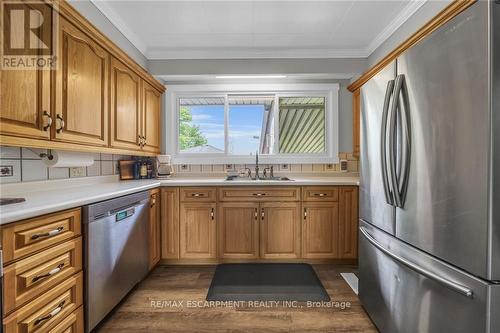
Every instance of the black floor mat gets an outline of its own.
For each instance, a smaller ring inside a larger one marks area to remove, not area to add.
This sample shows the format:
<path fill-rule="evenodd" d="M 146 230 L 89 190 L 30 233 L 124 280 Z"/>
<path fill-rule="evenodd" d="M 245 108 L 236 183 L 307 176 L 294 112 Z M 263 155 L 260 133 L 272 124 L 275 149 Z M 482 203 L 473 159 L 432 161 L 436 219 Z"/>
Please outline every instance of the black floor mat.
<path fill-rule="evenodd" d="M 330 301 L 330 298 L 316 274 L 312 266 L 308 264 L 266 263 L 251 263 L 247 264 L 224 264 L 218 265 L 209 290 L 207 296 L 207 301 Z"/>

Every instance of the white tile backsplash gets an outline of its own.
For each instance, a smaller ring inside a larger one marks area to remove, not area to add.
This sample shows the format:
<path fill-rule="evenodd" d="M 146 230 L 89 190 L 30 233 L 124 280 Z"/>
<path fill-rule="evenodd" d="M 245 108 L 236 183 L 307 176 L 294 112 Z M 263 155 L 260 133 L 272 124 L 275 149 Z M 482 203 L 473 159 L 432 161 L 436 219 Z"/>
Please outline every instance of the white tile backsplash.
<path fill-rule="evenodd" d="M 1 160 L 0 161 L 0 167 L 12 167 L 13 171 L 13 175 L 11 176 L 4 176 L 0 177 L 0 183 L 13 183 L 20 182 L 21 180 L 21 161 L 19 160 L 3 159 Z"/>
<path fill-rule="evenodd" d="M 92 165 L 87 167 L 87 176 L 91 177 L 96 176 L 100 176 L 101 174 L 101 164 L 99 160 L 95 160 L 93 164 Z"/>
<path fill-rule="evenodd" d="M 40 154 L 43 153 L 47 153 L 47 149 L 29 148 L 22 148 L 21 152 L 22 156 L 22 159 L 41 159 Z"/>
<path fill-rule="evenodd" d="M 19 159 L 21 158 L 20 151 L 21 151 L 19 147 L 9 147 L 4 146 L 0 147 L 0 158 L 5 159 Z"/>
<path fill-rule="evenodd" d="M 44 164 L 38 154 L 47 151 L 46 149 L 33 149 L 3 146 L 0 146 L 0 165 L 8 166 L 12 166 L 13 170 L 13 176 L 0 177 L 0 183 L 12 183 L 28 181 L 63 179 L 70 178 L 71 175 L 70 168 L 49 168 Z M 90 167 L 76 168 L 72 169 L 79 169 L 77 173 L 73 172 L 73 177 L 77 176 L 82 177 L 100 176 L 118 174 L 119 170 L 116 167 L 120 159 L 130 159 L 134 156 L 126 155 L 116 155 L 110 154 L 92 153 L 95 162 Z"/>
<path fill-rule="evenodd" d="M 48 180 L 48 169 L 42 160 L 37 160 L 23 159 L 21 163 L 22 181 L 27 181 Z"/>
<path fill-rule="evenodd" d="M 114 168 L 113 161 L 103 161 L 105 160 L 101 161 L 101 175 L 113 175 L 114 173 Z"/>
<path fill-rule="evenodd" d="M 49 179 L 64 179 L 69 178 L 70 174 L 69 172 L 69 168 L 57 168 L 49 167 L 48 170 L 49 175 Z"/>

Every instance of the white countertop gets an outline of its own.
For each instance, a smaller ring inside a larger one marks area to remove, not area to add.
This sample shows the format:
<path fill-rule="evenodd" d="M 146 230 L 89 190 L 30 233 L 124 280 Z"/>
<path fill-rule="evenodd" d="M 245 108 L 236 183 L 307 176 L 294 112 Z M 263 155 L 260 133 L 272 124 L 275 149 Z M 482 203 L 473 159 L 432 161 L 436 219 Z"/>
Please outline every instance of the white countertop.
<path fill-rule="evenodd" d="M 0 225 L 24 219 L 84 205 L 110 199 L 121 196 L 162 186 L 246 186 L 251 185 L 255 186 L 286 185 L 292 186 L 315 185 L 359 185 L 358 177 L 341 176 L 319 177 L 306 177 L 302 176 L 292 177 L 293 181 L 267 181 L 263 180 L 255 181 L 225 181 L 223 177 L 176 177 L 165 180 L 143 180 L 119 181 L 117 176 L 106 176 L 104 177 L 91 177 L 72 179 L 6 184 L 0 185 L 0 197 L 5 198 L 21 197 L 26 198 L 25 202 L 0 206 Z"/>

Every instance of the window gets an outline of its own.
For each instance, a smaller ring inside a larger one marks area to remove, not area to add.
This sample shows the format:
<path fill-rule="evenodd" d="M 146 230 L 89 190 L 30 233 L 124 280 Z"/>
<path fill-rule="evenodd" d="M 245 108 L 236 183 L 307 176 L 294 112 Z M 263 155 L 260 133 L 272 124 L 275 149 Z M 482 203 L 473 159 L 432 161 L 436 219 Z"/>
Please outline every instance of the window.
<path fill-rule="evenodd" d="M 338 86 L 334 84 L 322 84 L 307 88 L 314 88 L 282 91 L 283 85 L 270 89 L 263 89 L 257 92 L 256 86 L 247 90 L 239 90 L 232 86 L 223 91 L 201 90 L 189 91 L 186 85 L 179 90 L 170 85 L 166 102 L 173 106 L 171 134 L 167 142 L 167 152 L 171 154 L 175 163 L 209 163 L 214 164 L 237 163 L 253 163 L 256 153 L 260 154 L 262 163 L 337 163 L 338 143 Z"/>

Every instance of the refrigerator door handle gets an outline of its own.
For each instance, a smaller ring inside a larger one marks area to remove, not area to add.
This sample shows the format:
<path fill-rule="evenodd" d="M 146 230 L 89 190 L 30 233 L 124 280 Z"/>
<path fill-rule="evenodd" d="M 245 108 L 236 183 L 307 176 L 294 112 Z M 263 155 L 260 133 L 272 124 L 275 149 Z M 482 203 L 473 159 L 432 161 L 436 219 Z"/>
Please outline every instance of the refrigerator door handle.
<path fill-rule="evenodd" d="M 394 87 L 394 95 L 389 115 L 389 130 L 388 137 L 389 137 L 387 146 L 389 158 L 389 163 L 390 183 L 392 187 L 392 192 L 394 196 L 395 207 L 403 207 L 403 203 L 400 191 L 399 192 L 400 187 L 398 178 L 398 174 L 396 170 L 396 142 L 397 118 L 398 111 L 400 110 L 400 96 L 402 85 L 404 81 L 404 75 L 398 75 L 395 80 Z"/>
<path fill-rule="evenodd" d="M 473 291 L 469 288 L 460 284 L 438 275 L 425 269 L 410 261 L 393 253 L 387 249 L 381 244 L 371 236 L 365 227 L 361 226 L 359 229 L 365 238 L 375 247 L 385 254 L 401 264 L 418 273 L 445 286 L 446 287 L 465 296 L 469 298 L 473 298 Z"/>
<path fill-rule="evenodd" d="M 401 172 L 400 179 L 398 179 L 398 188 L 397 188 L 401 203 L 400 208 L 404 207 L 408 187 L 411 157 L 411 125 L 408 90 L 406 84 L 405 77 L 402 73 L 396 80 L 396 87 L 399 87 L 398 94 L 398 101 L 402 127 L 402 150 L 400 158 Z"/>
<path fill-rule="evenodd" d="M 385 196 L 387 204 L 394 206 L 393 196 L 389 187 L 388 174 L 389 173 L 387 163 L 387 128 L 388 116 L 390 101 L 394 88 L 394 80 L 390 80 L 387 85 L 383 108 L 382 119 L 381 142 L 381 160 L 382 168 L 381 166 L 383 184 Z"/>

